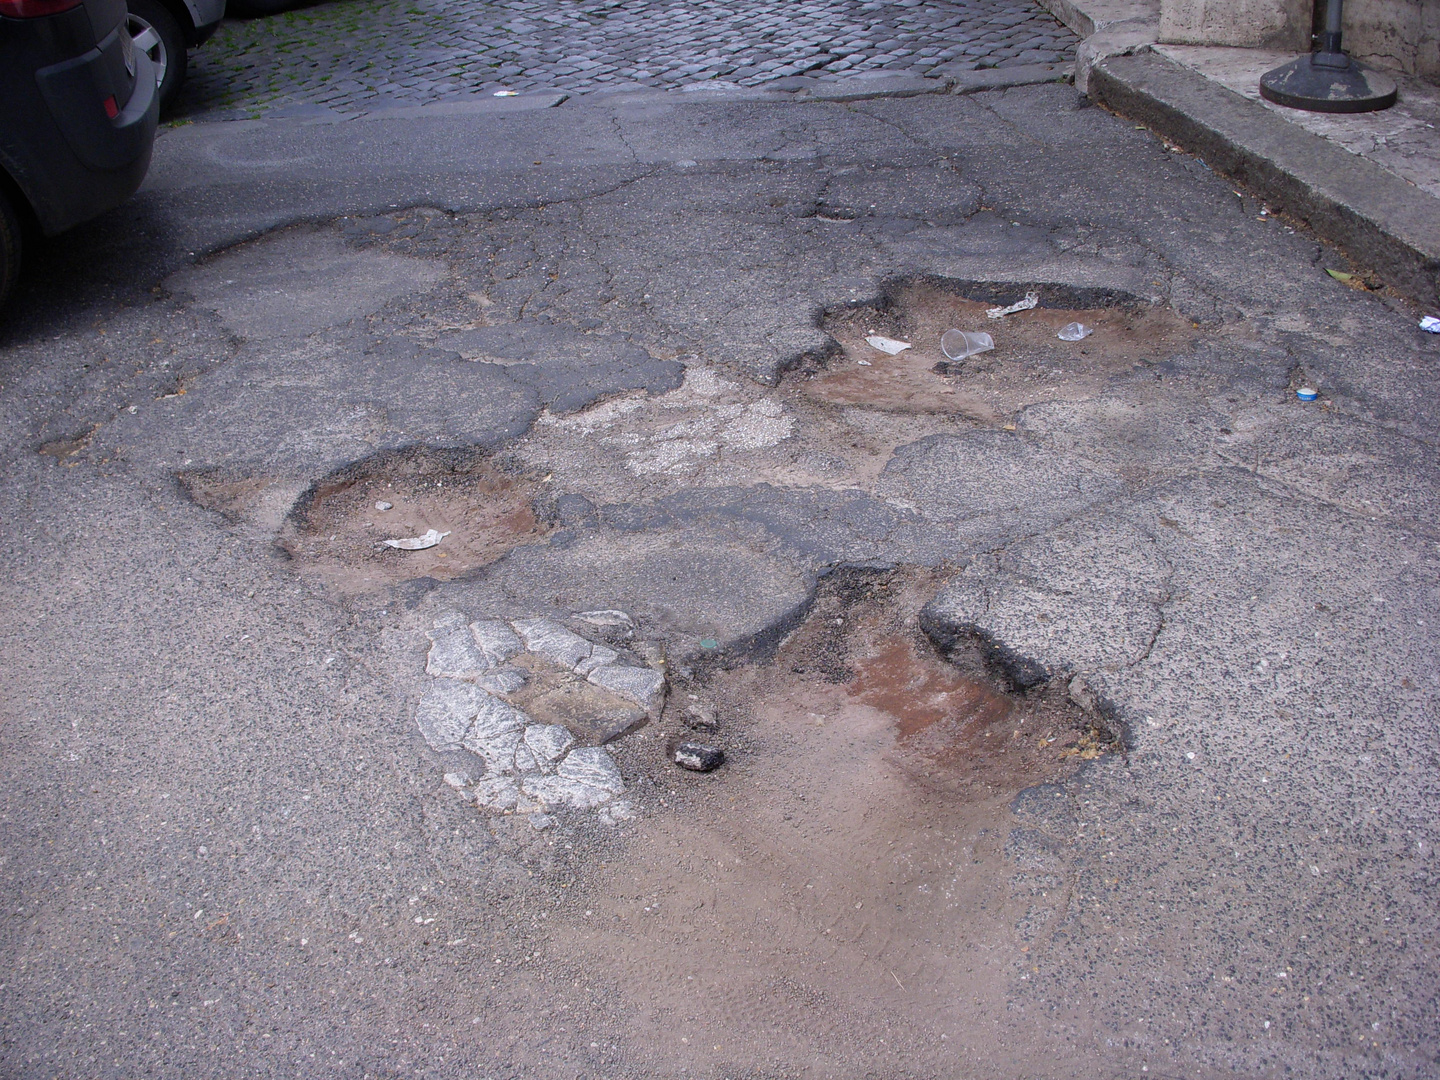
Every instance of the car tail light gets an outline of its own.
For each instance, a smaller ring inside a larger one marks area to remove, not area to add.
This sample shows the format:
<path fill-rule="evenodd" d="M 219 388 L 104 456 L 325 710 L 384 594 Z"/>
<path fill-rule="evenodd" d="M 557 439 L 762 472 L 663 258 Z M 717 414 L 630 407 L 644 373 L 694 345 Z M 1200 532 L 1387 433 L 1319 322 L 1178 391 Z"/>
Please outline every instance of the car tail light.
<path fill-rule="evenodd" d="M 84 0 L 0 0 L 0 15 L 15 18 L 34 18 L 52 15 L 79 7 Z"/>
<path fill-rule="evenodd" d="M 119 108 L 114 94 L 105 98 L 103 102 L 104 111 L 109 119 L 113 120 L 119 115 Z"/>

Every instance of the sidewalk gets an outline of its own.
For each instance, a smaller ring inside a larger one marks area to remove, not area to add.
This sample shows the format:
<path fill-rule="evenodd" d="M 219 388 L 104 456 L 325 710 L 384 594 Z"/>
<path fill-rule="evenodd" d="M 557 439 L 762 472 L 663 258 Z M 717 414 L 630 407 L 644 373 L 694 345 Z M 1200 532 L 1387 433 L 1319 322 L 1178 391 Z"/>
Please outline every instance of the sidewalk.
<path fill-rule="evenodd" d="M 1302 220 L 1324 239 L 1345 249 L 1361 271 L 1372 271 L 1386 284 L 1430 310 L 1440 299 L 1440 86 L 1391 71 L 1400 88 L 1400 101 L 1389 110 L 1359 115 L 1325 115 L 1283 108 L 1262 100 L 1257 92 L 1260 75 L 1294 56 L 1266 50 L 1157 44 L 1158 4 L 1115 0 L 1043 0 L 1052 12 L 1085 39 L 1078 52 L 1076 82 L 1092 99 L 1125 116 L 1143 122 L 1222 173 L 1246 184 L 1271 203 L 1271 209 Z"/>

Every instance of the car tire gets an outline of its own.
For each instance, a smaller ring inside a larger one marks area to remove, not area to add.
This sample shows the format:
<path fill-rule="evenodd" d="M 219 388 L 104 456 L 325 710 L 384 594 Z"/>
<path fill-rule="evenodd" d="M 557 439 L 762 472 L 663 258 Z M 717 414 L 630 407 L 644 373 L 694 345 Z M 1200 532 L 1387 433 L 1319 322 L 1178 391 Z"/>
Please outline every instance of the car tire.
<path fill-rule="evenodd" d="M 177 20 L 158 0 L 126 0 L 129 12 L 128 29 L 137 49 L 146 53 L 156 68 L 161 109 L 166 109 L 173 101 L 185 79 L 187 67 L 187 55 L 185 39 Z"/>
<path fill-rule="evenodd" d="M 19 274 L 22 252 L 22 237 L 19 219 L 7 193 L 0 187 L 0 310 L 3 308 Z"/>

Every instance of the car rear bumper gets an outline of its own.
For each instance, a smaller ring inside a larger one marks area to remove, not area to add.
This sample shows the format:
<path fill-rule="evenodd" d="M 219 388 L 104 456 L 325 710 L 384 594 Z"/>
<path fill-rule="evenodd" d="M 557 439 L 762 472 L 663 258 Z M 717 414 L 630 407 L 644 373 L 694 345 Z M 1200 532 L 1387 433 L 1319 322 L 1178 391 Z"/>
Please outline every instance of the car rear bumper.
<path fill-rule="evenodd" d="M 127 88 L 116 84 L 114 52 L 120 48 L 114 32 L 98 46 L 77 57 L 35 71 L 36 100 L 16 104 L 26 108 L 23 129 L 0 145 L 3 164 L 26 196 L 44 233 L 56 234 L 118 205 L 137 189 L 148 170 L 158 118 L 159 101 L 152 64 L 142 52 L 134 55 L 136 70 L 123 108 L 117 99 Z M 107 116 L 102 104 L 108 95 L 116 96 L 115 116 Z"/>

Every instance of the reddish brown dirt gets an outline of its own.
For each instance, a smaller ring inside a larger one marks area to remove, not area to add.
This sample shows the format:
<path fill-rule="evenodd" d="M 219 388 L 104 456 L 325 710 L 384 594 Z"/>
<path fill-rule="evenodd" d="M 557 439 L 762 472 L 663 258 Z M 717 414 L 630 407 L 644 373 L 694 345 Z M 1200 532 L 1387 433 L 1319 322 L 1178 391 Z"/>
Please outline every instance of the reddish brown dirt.
<path fill-rule="evenodd" d="M 1025 786 L 1066 776 L 1076 767 L 1074 748 L 1084 737 L 1073 706 L 1054 696 L 1012 697 L 937 657 L 913 624 L 913 614 L 939 583 L 922 573 L 832 581 L 806 622 L 765 666 L 742 666 L 675 695 L 678 714 L 691 691 L 715 702 L 728 763 L 717 773 L 697 777 L 653 762 L 655 785 L 641 821 L 628 827 L 622 850 L 582 887 L 583 916 L 561 922 L 550 945 L 612 994 L 627 1045 L 649 1047 L 655 1075 L 957 1076 L 986 1065 L 1021 1073 L 1039 1063 L 1025 1046 L 998 1044 L 993 1033 L 1011 984 L 1042 964 L 1047 934 L 1069 902 L 1064 870 L 1019 886 L 1016 867 L 1005 855 L 1011 797 Z"/>
<path fill-rule="evenodd" d="M 286 524 L 279 541 L 302 572 L 318 574 L 344 592 L 362 592 L 417 578 L 454 579 L 497 559 L 516 546 L 541 540 L 550 529 L 535 518 L 532 505 L 537 484 L 526 478 L 508 475 L 487 460 L 437 454 L 413 453 L 373 463 L 359 474 L 319 485 Z M 382 540 L 421 536 L 431 529 L 448 534 L 437 547 L 416 551 L 396 550 L 383 545 Z M 381 502 L 392 504 L 389 510 L 376 509 Z"/>
<path fill-rule="evenodd" d="M 988 304 L 967 300 L 928 286 L 916 286 L 902 293 L 893 310 L 883 313 L 867 309 L 846 309 L 831 316 L 825 328 L 842 347 L 841 355 L 803 383 L 805 394 L 818 401 L 890 412 L 960 414 L 985 423 L 1000 423 L 1030 404 L 1044 401 L 1084 399 L 1099 393 L 1108 379 L 1139 369 L 1188 345 L 1195 328 L 1164 307 L 1087 309 L 1036 308 L 1000 319 L 987 318 Z M 939 374 L 932 369 L 946 360 L 940 348 L 940 337 L 950 328 L 990 333 L 997 348 L 962 362 L 957 373 Z M 864 339 L 875 332 L 914 343 L 912 348 L 892 358 L 868 345 Z M 1059 341 L 1057 331 L 1072 321 L 1093 327 L 1094 333 L 1078 343 Z"/>

